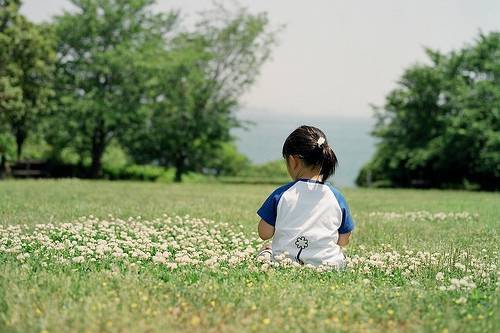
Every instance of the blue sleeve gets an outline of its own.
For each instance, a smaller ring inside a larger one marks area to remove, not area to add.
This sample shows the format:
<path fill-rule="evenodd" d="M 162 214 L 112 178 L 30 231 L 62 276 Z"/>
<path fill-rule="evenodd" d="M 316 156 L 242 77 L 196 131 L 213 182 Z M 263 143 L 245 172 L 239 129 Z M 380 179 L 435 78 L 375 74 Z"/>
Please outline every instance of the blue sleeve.
<path fill-rule="evenodd" d="M 279 201 L 279 197 L 276 196 L 274 192 L 265 200 L 265 201 L 257 212 L 257 213 L 261 218 L 263 220 L 272 226 L 276 226 L 275 225 L 277 214 L 277 206 Z"/>
<path fill-rule="evenodd" d="M 346 204 L 343 208 L 341 205 L 342 215 L 342 222 L 340 227 L 338 230 L 339 234 L 345 234 L 351 232 L 354 228 L 354 222 L 351 215 L 349 208 Z"/>
<path fill-rule="evenodd" d="M 277 210 L 278 204 L 284 192 L 292 186 L 296 182 L 292 182 L 281 187 L 272 192 L 270 196 L 266 199 L 260 208 L 257 213 L 262 220 L 274 227 L 276 222 L 277 214 Z"/>
<path fill-rule="evenodd" d="M 342 194 L 336 189 L 331 186 L 330 187 L 336 198 L 338 202 L 341 209 L 342 215 L 342 219 L 341 224 L 338 230 L 339 234 L 345 234 L 351 232 L 354 228 L 355 224 L 350 212 L 350 210 L 346 201 Z"/>

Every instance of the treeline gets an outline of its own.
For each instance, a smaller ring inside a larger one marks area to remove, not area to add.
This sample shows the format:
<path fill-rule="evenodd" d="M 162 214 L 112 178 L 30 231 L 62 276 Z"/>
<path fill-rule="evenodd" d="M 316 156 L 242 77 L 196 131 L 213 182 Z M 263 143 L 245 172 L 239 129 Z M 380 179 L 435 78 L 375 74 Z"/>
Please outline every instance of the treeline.
<path fill-rule="evenodd" d="M 362 186 L 462 188 L 496 190 L 500 189 L 500 32 L 492 32 L 488 34 L 481 34 L 473 44 L 446 54 L 428 48 L 427 53 L 430 64 L 418 64 L 407 69 L 399 81 L 397 88 L 390 92 L 383 107 L 376 107 L 377 124 L 372 134 L 380 140 L 375 156 L 361 171 L 356 182 Z"/>
<path fill-rule="evenodd" d="M 189 29 L 183 25 L 180 12 L 157 13 L 152 10 L 154 0 L 71 0 L 76 9 L 54 18 L 50 23 L 38 25 L 28 21 L 19 11 L 20 0 L 0 0 L 0 157 L 2 161 L 21 159 L 26 141 L 32 138 L 44 159 L 62 163 L 72 163 L 94 178 L 102 177 L 103 157 L 110 147 L 121 150 L 133 164 L 151 164 L 175 169 L 175 179 L 179 182 L 188 171 L 209 171 L 218 174 L 230 173 L 240 163 L 247 162 L 235 149 L 230 132 L 232 128 L 243 125 L 235 116 L 240 96 L 253 84 L 261 66 L 269 57 L 276 35 L 265 13 L 252 14 L 242 8 L 231 10 L 219 5 L 201 14 L 197 23 Z"/>

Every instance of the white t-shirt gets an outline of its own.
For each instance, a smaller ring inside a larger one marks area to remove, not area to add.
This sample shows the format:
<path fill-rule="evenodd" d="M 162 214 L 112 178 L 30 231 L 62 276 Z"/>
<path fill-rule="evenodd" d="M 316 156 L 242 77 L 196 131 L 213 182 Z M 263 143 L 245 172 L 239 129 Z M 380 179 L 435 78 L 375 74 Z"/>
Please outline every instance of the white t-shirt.
<path fill-rule="evenodd" d="M 295 181 L 282 186 L 275 190 L 266 200 L 257 213 L 263 220 L 275 228 L 272 244 L 273 257 L 286 253 L 288 257 L 302 264 L 311 264 L 316 266 L 322 264 L 340 266 L 344 264 L 345 258 L 340 247 L 337 243 L 339 234 L 349 233 L 355 227 L 347 204 L 341 193 L 329 183 L 306 179 L 299 179 Z"/>

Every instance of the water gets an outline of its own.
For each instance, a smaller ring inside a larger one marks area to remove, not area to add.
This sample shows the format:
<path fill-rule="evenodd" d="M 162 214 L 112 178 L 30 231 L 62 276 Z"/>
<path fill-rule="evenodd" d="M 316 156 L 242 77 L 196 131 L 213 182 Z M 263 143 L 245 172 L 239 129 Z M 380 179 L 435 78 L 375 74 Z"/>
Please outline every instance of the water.
<path fill-rule="evenodd" d="M 324 131 L 339 160 L 339 166 L 332 180 L 337 186 L 354 186 L 354 182 L 362 166 L 372 157 L 375 150 L 375 139 L 368 134 L 373 128 L 374 120 L 370 118 L 344 118 L 329 116 L 312 117 L 291 115 L 282 115 L 270 113 L 257 112 L 251 113 L 240 114 L 240 119 L 251 121 L 255 124 L 249 126 L 248 130 L 238 129 L 233 130 L 233 134 L 237 139 L 237 146 L 239 151 L 248 156 L 253 163 L 261 163 L 281 159 L 281 150 L 284 141 L 291 131 L 301 125 L 310 125 L 318 127 Z"/>

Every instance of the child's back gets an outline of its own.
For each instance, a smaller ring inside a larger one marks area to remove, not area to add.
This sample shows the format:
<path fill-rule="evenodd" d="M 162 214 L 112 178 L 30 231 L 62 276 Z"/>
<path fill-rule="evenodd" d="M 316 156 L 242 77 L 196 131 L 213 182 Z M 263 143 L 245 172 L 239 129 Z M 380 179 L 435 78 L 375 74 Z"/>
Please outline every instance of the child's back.
<path fill-rule="evenodd" d="M 340 247 L 337 243 L 340 234 L 352 231 L 353 225 L 348 208 L 342 195 L 331 184 L 305 179 L 300 179 L 277 189 L 258 211 L 259 216 L 270 224 L 274 223 L 275 232 L 272 243 L 272 248 L 274 257 L 284 253 L 302 263 L 317 265 L 323 264 L 342 265 L 344 261 L 344 256 Z"/>
<path fill-rule="evenodd" d="M 354 223 L 350 214 L 348 206 L 342 194 L 329 183 L 322 181 L 334 172 L 337 161 L 332 149 L 327 144 L 323 132 L 316 128 L 308 126 L 302 126 L 293 132 L 284 143 L 283 154 L 287 161 L 288 172 L 294 181 L 278 188 L 268 197 L 257 213 L 261 218 L 259 225 L 259 234 L 263 240 L 273 237 L 272 246 L 272 254 L 274 258 L 285 255 L 302 264 L 319 265 L 323 264 L 341 266 L 346 262 L 341 247 L 347 245 L 350 233 L 354 227 Z"/>

